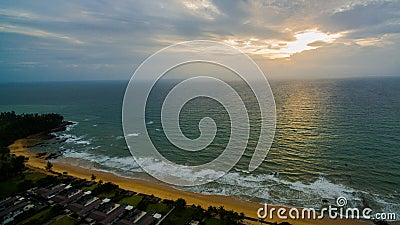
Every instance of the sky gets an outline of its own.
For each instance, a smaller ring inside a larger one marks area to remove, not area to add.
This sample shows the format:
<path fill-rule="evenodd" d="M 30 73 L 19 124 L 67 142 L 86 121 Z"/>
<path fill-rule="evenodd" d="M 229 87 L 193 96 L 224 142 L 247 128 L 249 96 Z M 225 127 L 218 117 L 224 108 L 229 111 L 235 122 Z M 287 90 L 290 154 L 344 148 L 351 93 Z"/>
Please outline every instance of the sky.
<path fill-rule="evenodd" d="M 82 80 L 128 80 L 134 71 L 144 60 L 155 52 L 165 47 L 182 41 L 197 40 L 212 40 L 232 45 L 240 49 L 252 58 L 269 78 L 288 78 L 292 79 L 379 76 L 400 76 L 400 1 L 342 0 L 269 0 L 265 1 L 237 0 L 201 0 L 193 1 L 137 0 L 89 1 L 67 0 L 1 0 L 0 5 L 0 82 Z"/>

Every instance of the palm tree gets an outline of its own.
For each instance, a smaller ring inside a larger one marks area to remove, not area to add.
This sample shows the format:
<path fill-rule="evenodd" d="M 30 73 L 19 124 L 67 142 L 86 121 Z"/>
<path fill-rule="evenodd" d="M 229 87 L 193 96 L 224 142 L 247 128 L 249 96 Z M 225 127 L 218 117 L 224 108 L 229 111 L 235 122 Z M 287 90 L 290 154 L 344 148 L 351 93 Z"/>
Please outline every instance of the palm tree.
<path fill-rule="evenodd" d="M 47 171 L 51 171 L 51 170 L 53 166 L 53 164 L 49 161 L 47 161 L 47 163 L 45 167 L 45 168 Z"/>

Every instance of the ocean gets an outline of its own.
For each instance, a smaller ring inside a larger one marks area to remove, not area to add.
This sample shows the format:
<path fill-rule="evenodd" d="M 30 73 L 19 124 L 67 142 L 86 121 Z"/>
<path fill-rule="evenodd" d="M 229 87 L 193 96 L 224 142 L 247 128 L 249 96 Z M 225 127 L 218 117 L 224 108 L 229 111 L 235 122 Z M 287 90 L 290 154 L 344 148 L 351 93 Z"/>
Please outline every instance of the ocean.
<path fill-rule="evenodd" d="M 194 192 L 214 194 L 233 195 L 239 198 L 262 203 L 289 206 L 322 208 L 326 202 L 334 204 L 337 197 L 346 197 L 350 206 L 362 208 L 367 205 L 377 212 L 394 212 L 400 215 L 400 78 L 396 77 L 372 78 L 296 80 L 271 80 L 270 84 L 275 98 L 277 114 L 277 120 L 275 138 L 269 153 L 261 166 L 251 173 L 247 170 L 251 152 L 257 140 L 251 135 L 248 147 L 243 157 L 236 166 L 223 177 L 208 184 L 192 187 L 176 187 Z M 15 111 L 19 113 L 48 113 L 53 112 L 62 114 L 66 120 L 75 122 L 67 130 L 56 134 L 56 138 L 32 149 L 35 152 L 63 152 L 58 160 L 93 169 L 110 171 L 121 176 L 131 176 L 143 179 L 150 179 L 132 158 L 125 142 L 121 123 L 122 103 L 127 81 L 86 81 L 79 82 L 4 83 L 0 85 L 0 111 Z M 158 95 L 168 90 L 170 83 L 160 84 L 160 91 L 153 93 L 154 105 L 148 104 L 147 127 L 160 151 L 166 157 L 178 163 L 193 164 L 206 162 L 221 153 L 227 142 L 230 128 L 229 117 L 218 109 L 220 105 L 206 99 L 201 99 L 188 105 L 182 112 L 184 125 L 183 132 L 194 139 L 199 133 L 197 126 L 200 118 L 210 114 L 217 117 L 218 132 L 211 146 L 194 157 L 185 155 L 166 141 L 158 115 L 157 101 L 161 99 Z M 259 113 L 249 110 L 251 123 L 257 122 Z M 244 88 L 238 82 L 237 89 Z"/>

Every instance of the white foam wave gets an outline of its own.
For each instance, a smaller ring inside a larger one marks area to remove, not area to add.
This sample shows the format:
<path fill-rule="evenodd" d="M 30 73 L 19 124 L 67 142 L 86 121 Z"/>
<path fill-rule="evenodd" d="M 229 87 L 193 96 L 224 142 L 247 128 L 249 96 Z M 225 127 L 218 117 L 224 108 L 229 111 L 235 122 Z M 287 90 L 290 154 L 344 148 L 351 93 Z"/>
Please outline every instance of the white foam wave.
<path fill-rule="evenodd" d="M 224 173 L 210 169 L 206 169 L 196 170 L 190 168 L 186 168 L 174 169 L 168 166 L 165 162 L 153 159 L 154 158 L 139 158 L 135 160 L 138 160 L 142 166 L 148 170 L 150 169 L 152 172 L 152 174 L 156 174 L 157 176 L 166 178 L 166 180 L 170 180 L 172 184 L 176 180 L 181 180 L 190 182 L 199 181 L 211 181 L 220 176 Z"/>
<path fill-rule="evenodd" d="M 329 199 L 333 201 L 336 198 L 340 196 L 346 197 L 349 199 L 355 199 L 359 200 L 359 198 L 353 195 L 357 191 L 349 187 L 340 184 L 336 184 L 323 177 L 319 177 L 314 183 L 306 184 L 299 182 L 290 182 L 272 175 L 246 175 L 236 172 L 230 172 L 225 175 L 216 181 L 217 184 L 209 184 L 201 186 L 189 188 L 187 189 L 189 190 L 202 193 L 212 194 L 235 195 L 247 196 L 248 199 L 256 198 L 257 199 L 267 201 L 270 203 L 291 206 L 308 206 L 313 207 L 320 206 L 322 199 Z"/>
<path fill-rule="evenodd" d="M 84 140 L 85 136 L 83 135 L 78 137 L 75 135 L 67 133 L 68 132 L 72 131 L 79 123 L 80 122 L 72 121 L 71 120 L 72 124 L 68 125 L 65 127 L 65 131 L 60 133 L 61 132 L 56 132 L 50 133 L 57 139 L 63 141 L 66 143 L 76 144 L 81 145 L 89 145 L 92 143 L 88 140 Z"/>
<path fill-rule="evenodd" d="M 94 154 L 86 152 L 80 152 L 73 150 L 67 149 L 69 150 L 64 149 L 63 157 L 76 159 L 83 160 L 96 164 L 96 165 L 104 168 L 108 168 L 115 171 L 115 170 L 123 172 L 144 172 L 142 168 L 138 164 L 132 156 L 122 157 L 112 157 L 99 154 Z M 170 175 L 176 178 L 192 181 L 195 179 L 214 180 L 214 177 L 218 177 L 222 175 L 221 173 L 213 170 L 207 169 L 206 170 L 194 171 L 190 169 L 173 171 L 165 171 L 166 167 L 164 162 L 156 160 L 152 158 L 140 158 L 140 164 L 145 166 L 145 168 L 150 168 L 155 171 L 162 171 L 161 175 Z"/>
<path fill-rule="evenodd" d="M 88 140 L 84 140 L 85 136 L 80 136 L 78 137 L 74 135 L 70 134 L 55 134 L 56 138 L 65 142 L 66 143 L 76 144 L 83 145 L 89 145 L 92 143 Z"/>
<path fill-rule="evenodd" d="M 272 175 L 250 175 L 237 172 L 231 172 L 218 179 L 216 182 L 194 187 L 185 188 L 183 189 L 199 193 L 235 196 L 242 196 L 248 200 L 254 200 L 270 204 L 282 205 L 290 207 L 308 207 L 321 208 L 325 203 L 321 200 L 328 200 L 328 203 L 334 205 L 338 197 L 345 197 L 348 201 L 348 206 L 364 208 L 363 196 L 371 196 L 374 203 L 376 203 L 378 208 L 374 208 L 374 210 L 384 212 L 393 212 L 399 215 L 400 208 L 400 204 L 386 201 L 382 196 L 374 195 L 364 191 L 354 189 L 345 185 L 332 182 L 323 176 L 319 176 L 314 182 L 308 184 L 297 181 L 293 182 L 282 179 Z"/>
<path fill-rule="evenodd" d="M 329 200 L 329 204 L 335 204 L 335 199 L 339 197 L 347 197 L 350 207 L 362 207 L 363 202 L 362 197 L 363 194 L 370 194 L 341 184 L 337 184 L 329 180 L 323 176 L 318 177 L 314 182 L 308 184 L 297 181 L 293 182 L 271 175 L 262 175 L 245 174 L 241 172 L 230 172 L 225 175 L 214 182 L 203 185 L 192 187 L 177 187 L 189 191 L 206 194 L 214 194 L 230 196 L 241 196 L 248 200 L 253 200 L 273 204 L 298 207 L 313 207 L 318 208 L 323 206 L 323 199 Z M 80 160 L 85 160 L 95 165 L 90 169 L 102 170 L 115 173 L 116 175 L 123 176 L 130 173 L 140 173 L 144 172 L 135 160 L 131 156 L 121 157 L 111 157 L 99 154 L 94 154 L 86 152 L 79 152 L 72 150 L 65 150 L 64 157 L 73 158 Z M 165 173 L 165 166 L 163 162 L 157 161 L 151 158 L 139 159 L 141 164 L 144 164 L 147 168 L 151 167 L 153 171 L 163 171 L 162 174 L 169 174 L 182 179 L 190 180 L 202 178 L 209 179 L 219 175 L 216 171 L 210 170 L 194 171 L 189 169 L 176 171 L 168 171 Z M 393 203 L 389 203 L 378 196 L 373 196 L 373 200 L 379 207 L 382 212 L 394 212 L 399 214 L 399 204 Z"/>
<path fill-rule="evenodd" d="M 64 152 L 63 157 L 72 158 L 89 161 L 89 162 L 97 164 L 99 166 L 111 169 L 115 169 L 127 172 L 143 172 L 143 171 L 131 156 L 123 157 L 111 157 L 99 154 L 93 154 L 86 152 L 79 152 L 71 150 L 68 150 Z"/>
<path fill-rule="evenodd" d="M 73 124 L 68 125 L 65 127 L 65 131 L 68 132 L 74 129 L 79 123 L 80 122 L 72 121 L 70 122 Z"/>
<path fill-rule="evenodd" d="M 314 182 L 308 183 L 303 183 L 299 181 L 293 182 L 286 180 L 282 177 L 264 174 L 256 175 L 237 169 L 236 172 L 230 172 L 217 180 L 208 184 L 192 187 L 179 188 L 194 192 L 206 194 L 214 194 L 232 196 L 242 196 L 248 200 L 262 201 L 271 204 L 300 207 L 313 207 L 318 208 L 323 206 L 322 200 L 329 200 L 329 204 L 335 204 L 335 198 L 342 197 L 348 198 L 349 206 L 356 207 L 362 207 L 363 203 L 363 195 L 367 195 L 372 196 L 372 201 L 377 204 L 382 212 L 394 212 L 399 215 L 400 204 L 388 202 L 376 195 L 372 195 L 366 192 L 355 189 L 342 184 L 338 184 L 322 176 L 318 177 Z M 122 157 L 113 157 L 85 152 L 79 152 L 65 149 L 64 157 L 73 158 L 86 161 L 101 166 L 94 166 L 94 169 L 112 172 L 118 175 L 129 173 L 144 172 L 134 159 L 130 156 Z M 211 170 L 193 171 L 189 169 L 176 171 L 165 171 L 165 166 L 163 162 L 157 161 L 151 158 L 139 159 L 140 163 L 155 171 L 163 171 L 163 174 L 170 174 L 175 177 L 186 180 L 203 179 L 207 180 L 220 175 L 215 171 Z M 66 142 L 81 143 L 87 143 L 79 137 L 64 134 L 59 136 L 66 138 Z M 94 147 L 94 149 L 101 148 L 98 146 Z M 130 134 L 134 136 L 140 134 Z M 123 136 L 118 136 L 120 140 Z"/>

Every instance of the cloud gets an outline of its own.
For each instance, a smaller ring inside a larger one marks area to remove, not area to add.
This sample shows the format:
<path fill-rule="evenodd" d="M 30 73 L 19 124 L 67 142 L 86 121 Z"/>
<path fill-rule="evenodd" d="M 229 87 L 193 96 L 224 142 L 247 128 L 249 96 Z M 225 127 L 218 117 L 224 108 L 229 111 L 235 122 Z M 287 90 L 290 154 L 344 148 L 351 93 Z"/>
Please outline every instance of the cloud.
<path fill-rule="evenodd" d="M 348 9 L 336 12 L 329 17 L 330 22 L 339 29 L 350 30 L 374 27 L 378 25 L 386 25 L 392 23 L 400 23 L 400 3 L 397 1 L 390 2 L 385 0 L 384 2 L 375 2 L 367 4 L 359 4 L 355 5 Z"/>
<path fill-rule="evenodd" d="M 60 40 L 68 42 L 74 44 L 84 44 L 84 42 L 72 37 L 66 35 L 55 33 L 33 28 L 27 27 L 18 26 L 1 23 L 0 24 L 0 32 L 13 33 L 27 35 L 36 37 L 47 38 L 51 38 Z"/>
<path fill-rule="evenodd" d="M 321 19 L 324 26 L 328 29 L 338 31 L 347 31 L 346 38 L 350 41 L 358 44 L 358 45 L 363 47 L 368 46 L 382 46 L 386 44 L 383 41 L 383 36 L 390 34 L 396 34 L 400 33 L 400 1 L 366 1 L 366 2 L 354 4 L 346 5 L 348 7 L 343 7 L 338 9 L 333 13 Z"/>
<path fill-rule="evenodd" d="M 381 39 L 377 38 L 364 38 L 366 39 L 361 39 L 355 40 L 355 42 L 357 45 L 364 46 L 370 46 L 379 45 L 381 43 Z"/>
<path fill-rule="evenodd" d="M 219 10 L 211 1 L 207 0 L 200 0 L 188 1 L 186 0 L 182 2 L 183 5 L 193 13 L 193 15 L 199 16 L 199 17 L 211 20 L 215 19 L 215 17 L 220 15 L 222 14 Z"/>
<path fill-rule="evenodd" d="M 390 47 L 390 45 L 394 45 L 395 43 L 395 39 L 397 39 L 400 35 L 398 34 L 386 34 L 378 37 L 374 37 L 364 38 L 354 39 L 351 43 L 355 44 L 362 47 L 372 47 L 370 46 L 382 48 Z"/>
<path fill-rule="evenodd" d="M 38 0 L 34 2 L 19 0 L 0 2 L 0 41 L 2 48 L 0 55 L 0 73 L 13 75 L 15 69 L 21 66 L 20 62 L 37 62 L 41 65 L 47 65 L 51 74 L 68 74 L 72 70 L 81 74 L 77 79 L 109 78 L 114 79 L 128 79 L 133 69 L 154 52 L 168 45 L 187 40 L 206 39 L 228 43 L 237 46 L 257 60 L 262 68 L 272 68 L 276 65 L 284 65 L 285 72 L 302 77 L 304 73 L 321 74 L 328 67 L 331 74 L 349 74 L 375 71 L 370 69 L 363 71 L 361 64 L 373 59 L 375 64 L 386 65 L 386 70 L 392 73 L 400 71 L 400 64 L 384 62 L 388 55 L 395 56 L 399 49 L 400 18 L 399 20 L 400 3 L 396 1 L 364 0 L 309 1 L 299 0 L 266 0 L 244 1 L 219 0 L 169 1 L 158 0 L 152 1 L 140 0 L 133 2 L 129 0 L 103 1 L 73 1 L 61 0 L 51 5 L 49 0 Z M 40 66 L 26 68 L 41 76 L 45 76 Z M 277 69 L 276 74 L 283 73 Z M 341 60 L 346 55 L 346 61 Z"/>
<path fill-rule="evenodd" d="M 26 11 L 27 10 L 14 10 L 4 9 L 0 9 L 0 17 L 2 17 L 9 20 L 11 19 L 15 20 L 34 21 L 39 21 L 43 22 L 45 21 L 62 22 L 66 22 L 66 20 L 61 19 L 63 18 L 55 17 L 51 17 L 34 13 Z"/>
<path fill-rule="evenodd" d="M 37 62 L 20 62 L 17 64 L 24 65 L 37 65 L 41 63 Z"/>
<path fill-rule="evenodd" d="M 270 39 L 260 40 L 256 38 L 252 38 L 245 40 L 241 40 L 229 39 L 224 42 L 238 47 L 245 52 L 250 54 L 261 55 L 266 58 L 270 59 L 289 58 L 294 54 L 309 50 L 314 50 L 323 46 L 327 44 L 332 43 L 344 35 L 340 33 L 332 34 L 324 33 L 316 29 L 311 30 L 307 30 L 295 33 L 294 36 L 294 40 L 288 41 L 274 39 Z"/>

